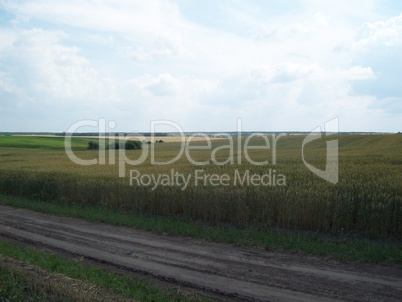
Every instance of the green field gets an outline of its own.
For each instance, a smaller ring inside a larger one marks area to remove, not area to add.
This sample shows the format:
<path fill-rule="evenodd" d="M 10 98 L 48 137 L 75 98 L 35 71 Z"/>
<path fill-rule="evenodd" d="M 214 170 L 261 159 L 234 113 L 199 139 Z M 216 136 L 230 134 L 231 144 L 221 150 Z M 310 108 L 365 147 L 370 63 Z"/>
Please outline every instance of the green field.
<path fill-rule="evenodd" d="M 301 156 L 301 147 L 304 136 L 287 136 L 279 138 L 277 145 L 276 164 L 272 164 L 273 156 L 271 150 L 251 150 L 249 155 L 253 161 L 270 161 L 262 166 L 251 165 L 247 160 L 243 151 L 239 152 L 237 138 L 233 143 L 233 162 L 222 165 L 209 164 L 204 166 L 193 166 L 184 155 L 176 162 L 168 165 L 153 165 L 149 156 L 140 166 L 125 165 L 126 178 L 119 178 L 118 151 L 111 155 L 107 150 L 105 164 L 82 166 L 74 163 L 65 155 L 63 137 L 26 137 L 22 136 L 0 137 L 0 193 L 25 197 L 50 202 L 56 201 L 68 204 L 95 206 L 101 209 L 116 209 L 133 216 L 144 214 L 178 218 L 208 225 L 228 225 L 240 228 L 252 228 L 268 231 L 274 229 L 309 231 L 332 235 L 347 234 L 359 237 L 400 240 L 402 232 L 402 135 L 331 135 L 330 140 L 339 139 L 339 183 L 332 184 L 318 177 L 304 166 Z M 231 179 L 227 185 L 204 185 L 201 179 L 196 185 L 193 180 L 184 190 L 176 185 L 152 187 L 130 183 L 129 170 L 136 170 L 142 175 L 171 175 L 172 169 L 180 174 L 194 176 L 195 170 L 203 170 L 200 175 L 227 174 Z M 286 185 L 246 185 L 232 183 L 237 173 L 242 176 L 248 171 L 252 175 L 262 176 L 270 170 L 276 175 L 283 174 L 286 178 Z M 305 146 L 305 157 L 308 162 L 321 169 L 325 168 L 326 138 L 316 140 Z M 82 159 L 99 159 L 99 151 L 85 149 L 90 138 L 73 138 L 74 155 Z M 180 149 L 180 143 L 154 144 L 156 161 L 173 159 Z M 229 158 L 228 139 L 212 141 L 212 149 L 220 148 L 213 156 L 222 163 Z M 190 152 L 192 160 L 203 161 L 211 159 L 211 150 L 194 150 Z M 134 159 L 140 157 L 142 150 L 124 151 L 128 158 Z M 251 139 L 250 145 L 263 145 L 264 141 L 260 138 Z M 205 146 L 205 142 L 193 142 L 192 146 Z"/>
<path fill-rule="evenodd" d="M 0 147 L 25 148 L 33 148 L 55 150 L 64 150 L 64 137 L 50 136 L 0 136 Z M 72 137 L 72 148 L 75 150 L 83 150 L 87 149 L 88 142 L 95 139 L 78 137 Z"/>

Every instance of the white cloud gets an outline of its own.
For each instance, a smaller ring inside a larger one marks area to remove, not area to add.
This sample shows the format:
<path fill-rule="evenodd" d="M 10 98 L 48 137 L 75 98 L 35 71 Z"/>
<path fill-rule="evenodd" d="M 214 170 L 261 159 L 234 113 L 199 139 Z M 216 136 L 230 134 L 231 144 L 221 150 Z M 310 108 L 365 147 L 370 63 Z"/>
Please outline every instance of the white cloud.
<path fill-rule="evenodd" d="M 341 72 L 341 74 L 345 79 L 352 80 L 359 80 L 372 79 L 376 78 L 371 68 L 369 67 L 364 67 L 360 66 L 356 65 L 358 66 L 354 66 L 349 69 L 345 71 Z"/>
<path fill-rule="evenodd" d="M 158 36 L 152 43 L 149 47 L 137 46 L 134 47 L 130 46 L 124 46 L 118 48 L 119 53 L 128 58 L 133 60 L 144 61 L 149 61 L 154 59 L 170 57 L 180 55 L 182 52 L 181 40 L 177 37 L 167 37 L 163 38 Z"/>
<path fill-rule="evenodd" d="M 138 78 L 131 80 L 133 84 L 139 92 L 141 94 L 145 96 L 164 96 L 176 94 L 179 90 L 181 84 L 180 80 L 176 79 L 169 74 L 160 74 L 157 76 L 153 76 L 149 74 L 146 74 Z"/>
<path fill-rule="evenodd" d="M 76 47 L 69 47 L 61 44 L 61 40 L 67 38 L 66 33 L 59 31 L 47 31 L 40 29 L 18 31 L 17 37 L 12 45 L 2 49 L 0 65 L 7 71 L 8 76 L 12 75 L 12 80 L 8 80 L 8 93 L 11 89 L 16 93 L 21 95 L 29 95 L 38 102 L 72 100 L 90 102 L 110 99 L 113 93 L 113 83 L 106 78 L 102 78 L 95 69 L 91 67 L 87 59 L 80 55 L 80 50 Z"/>
<path fill-rule="evenodd" d="M 380 102 L 384 98 L 400 98 L 402 94 L 401 78 L 402 70 L 402 14 L 382 21 L 366 23 L 361 29 L 357 35 L 356 40 L 352 47 L 353 51 L 353 62 L 357 65 L 366 66 L 370 68 L 375 76 L 371 81 L 353 84 L 355 94 L 367 94 L 375 96 Z"/>
<path fill-rule="evenodd" d="M 287 82 L 297 80 L 303 78 L 308 78 L 311 74 L 319 72 L 320 67 L 315 64 L 297 64 L 286 62 L 285 63 L 279 64 L 276 68 L 274 76 L 272 78 L 272 82 Z"/>
<path fill-rule="evenodd" d="M 63 24 L 95 30 L 133 33 L 138 33 L 144 36 L 155 33 L 166 27 L 166 24 L 174 23 L 178 13 L 176 6 L 168 1 L 97 1 L 99 2 L 73 0 L 66 2 L 40 0 L 36 1 L 24 1 L 20 2 L 10 1 L 4 1 L 3 5 L 7 9 L 14 12 L 17 17 L 24 16 L 48 21 L 59 24 Z"/>
<path fill-rule="evenodd" d="M 357 39 L 355 46 L 358 50 L 363 50 L 368 47 L 384 46 L 389 47 L 400 45 L 402 44 L 402 14 L 398 16 L 390 18 L 390 19 L 383 21 L 368 23 L 363 26 L 358 34 Z"/>
<path fill-rule="evenodd" d="M 235 126 L 235 118 L 241 116 L 250 129 L 269 130 L 309 130 L 321 123 L 320 119 L 338 116 L 347 128 L 343 130 L 397 130 L 396 122 L 402 113 L 398 104 L 402 98 L 400 79 L 402 64 L 402 15 L 394 17 L 395 12 L 385 12 L 378 0 L 360 1 L 317 1 L 303 0 L 293 4 L 265 2 L 210 3 L 211 8 L 197 2 L 153 1 L 75 1 L 64 2 L 39 0 L 15 2 L 8 0 L 1 4 L 7 16 L 0 29 L 0 96 L 2 100 L 2 116 L 15 114 L 25 107 L 25 114 L 40 115 L 38 122 L 47 130 L 45 117 L 57 111 L 74 112 L 71 116 L 58 116 L 60 123 L 71 124 L 76 117 L 113 116 L 120 126 L 132 130 L 132 113 L 136 114 L 136 128 L 147 124 L 151 119 L 162 118 L 174 120 L 192 130 L 222 130 Z M 46 108 L 36 110 L 32 104 L 45 104 Z M 382 127 L 372 121 L 377 117 L 384 122 Z"/>
<path fill-rule="evenodd" d="M 273 39 L 277 41 L 282 41 L 295 38 L 300 39 L 306 39 L 310 38 L 315 34 L 322 30 L 322 28 L 327 27 L 328 23 L 326 15 L 321 12 L 315 14 L 311 17 L 297 22 L 291 22 L 284 25 L 283 22 L 273 23 L 267 23 L 263 24 L 255 34 L 256 39 Z"/>

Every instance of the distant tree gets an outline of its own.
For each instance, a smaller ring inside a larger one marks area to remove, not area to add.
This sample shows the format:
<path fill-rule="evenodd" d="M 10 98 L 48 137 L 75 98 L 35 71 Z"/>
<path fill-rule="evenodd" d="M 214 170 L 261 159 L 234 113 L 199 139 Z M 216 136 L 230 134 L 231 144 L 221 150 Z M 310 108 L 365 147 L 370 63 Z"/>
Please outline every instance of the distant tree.
<path fill-rule="evenodd" d="M 113 149 L 117 150 L 120 149 L 133 150 L 137 150 L 142 149 L 142 143 L 138 141 L 127 141 L 124 143 L 120 141 L 118 142 L 116 142 L 109 145 L 109 149 Z"/>
<path fill-rule="evenodd" d="M 128 150 L 138 150 L 142 148 L 142 144 L 138 141 L 127 141 L 125 145 L 125 149 Z"/>
<path fill-rule="evenodd" d="M 99 148 L 99 144 L 98 142 L 90 141 L 88 143 L 88 147 L 86 147 L 90 150 L 98 150 Z"/>
<path fill-rule="evenodd" d="M 109 149 L 113 149 L 117 150 L 121 148 L 124 149 L 123 144 L 119 142 L 113 142 L 115 143 L 111 143 L 109 146 Z"/>

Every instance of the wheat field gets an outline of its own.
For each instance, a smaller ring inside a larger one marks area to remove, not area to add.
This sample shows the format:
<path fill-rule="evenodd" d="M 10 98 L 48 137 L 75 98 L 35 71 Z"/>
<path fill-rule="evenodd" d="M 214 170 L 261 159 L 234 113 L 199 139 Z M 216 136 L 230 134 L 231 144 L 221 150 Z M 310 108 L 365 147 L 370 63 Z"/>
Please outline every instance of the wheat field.
<path fill-rule="evenodd" d="M 177 217 L 217 225 L 231 224 L 240 228 L 256 226 L 267 229 L 277 228 L 318 231 L 331 233 L 350 232 L 374 238 L 402 238 L 402 134 L 354 135 L 339 134 L 330 137 L 339 141 L 339 183 L 332 184 L 314 174 L 303 164 L 301 152 L 303 136 L 283 136 L 277 142 L 275 164 L 272 149 L 249 150 L 249 158 L 257 162 L 269 161 L 263 165 L 251 164 L 238 144 L 244 144 L 245 138 L 233 140 L 233 149 L 228 148 L 230 142 L 226 139 L 212 140 L 210 149 L 189 151 L 192 160 L 199 162 L 210 161 L 207 165 L 195 165 L 191 163 L 185 153 L 175 162 L 167 165 L 154 165 L 149 155 L 140 165 L 125 165 L 125 177 L 119 177 L 119 153 L 105 150 L 105 163 L 85 166 L 78 165 L 70 160 L 64 150 L 64 139 L 48 137 L 0 137 L 0 193 L 22 196 L 51 202 L 56 200 L 68 203 L 96 205 L 100 208 L 117 209 L 136 215 L 144 213 Z M 306 161 L 318 168 L 325 170 L 326 143 L 325 138 L 307 144 L 304 153 Z M 140 175 L 171 176 L 176 175 L 190 176 L 191 180 L 185 188 L 174 183 L 155 186 L 139 183 Z M 156 161 L 167 161 L 175 158 L 182 145 L 179 141 L 152 145 Z M 85 150 L 90 138 L 73 138 L 73 153 L 80 159 L 100 159 L 98 150 Z M 204 182 L 205 175 L 227 175 L 229 180 L 217 185 L 209 180 Z M 127 159 L 138 159 L 144 150 L 123 151 Z M 255 183 L 248 186 L 243 178 L 246 173 L 256 179 Z M 264 139 L 253 137 L 250 144 L 264 146 Z M 192 141 L 191 146 L 205 146 L 205 141 Z M 258 184 L 258 179 L 265 175 L 265 184 Z M 211 155 L 216 160 L 223 164 L 212 164 Z M 277 183 L 282 174 L 286 183 Z M 137 180 L 129 177 L 132 169 Z M 272 184 L 267 184 L 269 172 Z M 196 172 L 201 177 L 195 182 Z"/>

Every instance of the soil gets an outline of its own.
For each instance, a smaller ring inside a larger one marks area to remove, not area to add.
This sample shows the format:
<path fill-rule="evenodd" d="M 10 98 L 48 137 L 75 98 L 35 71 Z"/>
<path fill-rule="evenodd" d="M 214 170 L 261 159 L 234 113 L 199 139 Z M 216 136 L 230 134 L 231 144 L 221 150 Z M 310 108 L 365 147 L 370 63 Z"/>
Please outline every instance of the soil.
<path fill-rule="evenodd" d="M 156 279 L 173 287 L 189 289 L 223 300 L 260 301 L 402 301 L 402 269 L 398 266 L 350 263 L 302 255 L 266 251 L 255 247 L 235 247 L 230 245 L 211 243 L 189 238 L 177 237 L 104 224 L 97 224 L 78 219 L 54 216 L 23 209 L 16 209 L 0 205 L 0 236 L 57 251 L 69 256 L 73 255 L 85 258 L 107 269 L 118 268 L 127 272 Z"/>

